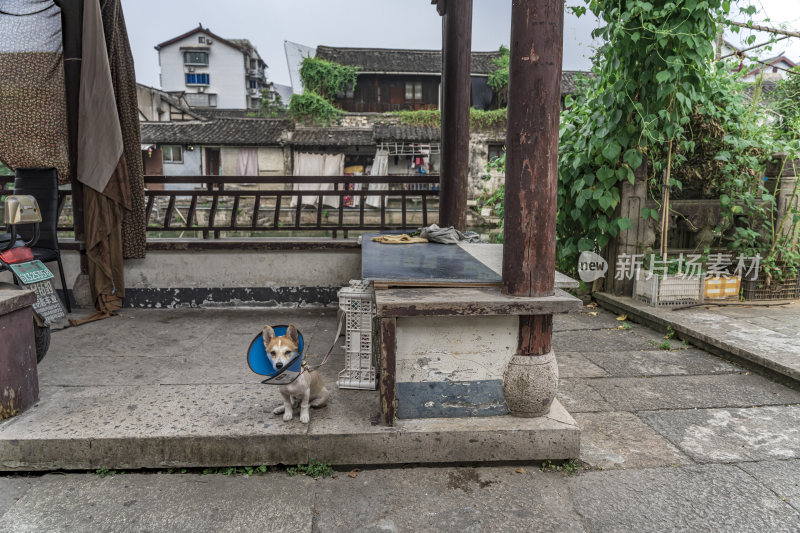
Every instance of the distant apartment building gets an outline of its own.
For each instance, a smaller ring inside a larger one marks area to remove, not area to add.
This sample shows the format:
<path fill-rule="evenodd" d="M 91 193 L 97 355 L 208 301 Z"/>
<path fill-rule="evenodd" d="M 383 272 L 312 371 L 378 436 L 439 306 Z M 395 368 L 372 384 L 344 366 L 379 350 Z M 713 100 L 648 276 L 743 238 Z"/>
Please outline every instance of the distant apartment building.
<path fill-rule="evenodd" d="M 161 90 L 173 95 L 180 95 L 191 108 L 254 109 L 259 107 L 262 89 L 267 87 L 265 71 L 267 66 L 252 43 L 246 39 L 224 39 L 199 24 L 197 28 L 155 46 L 159 56 Z"/>

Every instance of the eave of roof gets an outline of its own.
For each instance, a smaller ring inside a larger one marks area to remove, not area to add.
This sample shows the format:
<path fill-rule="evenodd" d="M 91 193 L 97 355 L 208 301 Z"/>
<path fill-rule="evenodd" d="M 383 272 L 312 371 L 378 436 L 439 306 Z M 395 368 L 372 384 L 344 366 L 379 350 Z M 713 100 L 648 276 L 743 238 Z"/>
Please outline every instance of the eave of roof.
<path fill-rule="evenodd" d="M 245 49 L 233 42 L 217 35 L 200 25 L 198 27 L 176 37 L 163 42 L 154 47 L 157 51 L 164 47 L 173 44 L 193 35 L 199 33 L 203 33 L 219 42 L 227 45 L 240 51 L 245 52 Z"/>
<path fill-rule="evenodd" d="M 441 74 L 441 50 L 422 50 L 402 49 L 334 47 L 321 45 L 317 47 L 316 52 L 317 57 L 346 65 L 360 67 L 362 73 L 400 73 Z M 472 55 L 471 74 L 480 76 L 488 75 L 493 69 L 492 60 L 500 56 L 500 52 L 473 51 Z"/>
<path fill-rule="evenodd" d="M 142 143 L 161 144 L 227 145 L 232 146 L 277 146 L 282 144 L 283 133 L 292 126 L 286 121 L 278 119 L 244 118 L 222 118 L 213 121 L 145 122 L 140 123 L 140 127 Z"/>

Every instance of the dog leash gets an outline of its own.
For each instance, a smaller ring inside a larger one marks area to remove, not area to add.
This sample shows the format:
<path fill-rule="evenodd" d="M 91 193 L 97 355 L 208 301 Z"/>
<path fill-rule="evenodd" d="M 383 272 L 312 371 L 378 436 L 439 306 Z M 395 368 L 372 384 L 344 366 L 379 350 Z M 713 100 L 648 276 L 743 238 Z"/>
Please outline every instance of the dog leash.
<path fill-rule="evenodd" d="M 326 364 L 336 345 L 341 335 L 342 329 L 345 321 L 346 313 L 341 310 L 338 311 L 339 317 L 338 326 L 334 340 L 327 352 L 321 363 L 317 365 L 313 366 L 308 365 L 304 365 L 304 370 L 307 369 L 311 371 L 316 370 L 325 364 Z"/>

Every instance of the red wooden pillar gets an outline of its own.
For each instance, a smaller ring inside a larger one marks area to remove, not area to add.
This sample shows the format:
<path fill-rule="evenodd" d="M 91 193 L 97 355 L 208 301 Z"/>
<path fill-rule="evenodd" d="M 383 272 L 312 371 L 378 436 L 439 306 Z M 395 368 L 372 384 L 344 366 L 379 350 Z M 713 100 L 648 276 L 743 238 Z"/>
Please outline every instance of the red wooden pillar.
<path fill-rule="evenodd" d="M 557 192 L 558 176 L 557 164 L 564 4 L 550 0 L 513 0 L 510 48 L 504 238 L 503 265 L 503 293 L 515 296 L 545 297 L 554 294 Z M 525 378 L 513 377 L 519 383 L 526 381 L 516 390 L 505 390 L 511 413 L 534 417 L 547 412 L 557 387 L 557 368 L 551 349 L 552 315 L 520 316 L 518 350 L 506 376 L 506 385 L 508 389 L 512 367 Z M 544 396 L 533 398 L 525 397 L 540 394 Z"/>
<path fill-rule="evenodd" d="M 443 59 L 442 64 L 441 133 L 441 159 L 439 205 L 439 225 L 444 226 L 453 226 L 463 232 L 466 228 L 469 146 L 469 128 L 471 52 L 472 0 L 436 0 L 437 9 L 442 18 Z"/>

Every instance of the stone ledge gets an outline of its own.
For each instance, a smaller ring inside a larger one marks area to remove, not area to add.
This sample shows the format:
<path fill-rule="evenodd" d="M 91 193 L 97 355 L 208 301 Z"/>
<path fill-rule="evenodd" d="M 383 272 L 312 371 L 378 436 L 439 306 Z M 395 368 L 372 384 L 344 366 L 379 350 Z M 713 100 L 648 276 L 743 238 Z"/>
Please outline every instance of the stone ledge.
<path fill-rule="evenodd" d="M 781 354 L 771 353 L 767 347 L 759 351 L 744 347 L 720 336 L 701 331 L 698 325 L 689 318 L 682 320 L 678 311 L 673 311 L 669 308 L 656 308 L 629 298 L 610 295 L 606 293 L 594 293 L 593 296 L 601 306 L 617 314 L 626 313 L 632 321 L 641 323 L 656 330 L 666 332 L 668 327 L 677 333 L 679 337 L 702 349 L 743 365 L 769 377 L 796 388 L 800 387 L 800 359 L 781 357 Z"/>
<path fill-rule="evenodd" d="M 0 471 L 90 470 L 102 467 L 124 469 L 292 464 L 306 463 L 311 459 L 336 465 L 382 465 L 416 463 L 449 463 L 554 460 L 578 458 L 580 450 L 580 428 L 560 403 L 555 400 L 548 415 L 536 418 L 519 418 L 508 416 L 450 419 L 419 419 L 398 421 L 396 428 L 343 421 L 341 425 L 329 422 L 314 429 L 314 412 L 307 433 L 294 426 L 294 431 L 259 431 L 255 429 L 239 433 L 231 432 L 227 435 L 171 435 L 94 438 L 81 435 L 78 427 L 71 436 L 3 438 L 0 432 Z"/>
<path fill-rule="evenodd" d="M 146 246 L 147 251 L 245 251 L 252 252 L 275 251 L 291 251 L 360 250 L 361 246 L 356 239 L 304 238 L 258 238 L 238 239 L 234 238 L 216 239 L 152 239 L 148 238 Z M 79 243 L 71 239 L 59 240 L 59 245 L 62 250 L 79 250 Z"/>
<path fill-rule="evenodd" d="M 504 295 L 498 287 L 460 288 L 389 289 L 376 291 L 377 315 L 385 317 L 435 316 L 462 315 L 466 316 L 485 315 L 529 315 L 578 312 L 582 307 L 582 301 L 560 289 L 556 289 L 554 296 L 540 297 L 516 297 Z"/>

